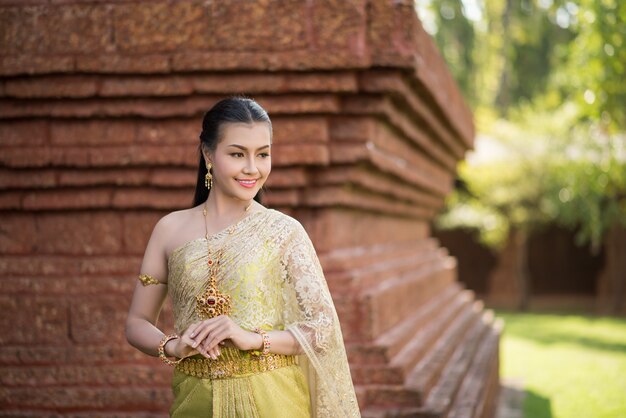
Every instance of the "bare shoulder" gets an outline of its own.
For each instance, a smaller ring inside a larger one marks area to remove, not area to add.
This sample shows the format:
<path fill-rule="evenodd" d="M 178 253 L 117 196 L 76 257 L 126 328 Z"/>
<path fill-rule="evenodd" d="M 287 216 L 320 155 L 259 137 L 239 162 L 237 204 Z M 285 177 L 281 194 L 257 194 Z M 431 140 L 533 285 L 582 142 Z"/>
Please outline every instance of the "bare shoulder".
<path fill-rule="evenodd" d="M 162 236 L 170 236 L 172 232 L 179 230 L 183 225 L 187 223 L 193 212 L 195 208 L 189 208 L 171 212 L 163 216 L 156 224 L 154 228 L 155 233 L 157 233 Z"/>

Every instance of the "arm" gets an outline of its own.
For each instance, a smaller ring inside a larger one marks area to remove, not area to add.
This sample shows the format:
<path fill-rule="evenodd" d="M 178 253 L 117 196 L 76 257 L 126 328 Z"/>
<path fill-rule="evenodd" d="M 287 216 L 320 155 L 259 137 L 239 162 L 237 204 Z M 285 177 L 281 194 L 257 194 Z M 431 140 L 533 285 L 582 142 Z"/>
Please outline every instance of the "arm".
<path fill-rule="evenodd" d="M 150 356 L 158 356 L 158 345 L 164 334 L 155 326 L 164 301 L 167 295 L 167 268 L 164 248 L 165 238 L 165 225 L 164 218 L 158 222 L 154 228 L 146 248 L 140 271 L 141 273 L 149 275 L 158 280 L 160 284 L 152 284 L 145 286 L 138 280 L 137 281 L 126 322 L 126 338 L 131 345 Z M 166 354 L 172 354 L 170 350 L 174 341 L 169 341 L 166 347 Z"/>

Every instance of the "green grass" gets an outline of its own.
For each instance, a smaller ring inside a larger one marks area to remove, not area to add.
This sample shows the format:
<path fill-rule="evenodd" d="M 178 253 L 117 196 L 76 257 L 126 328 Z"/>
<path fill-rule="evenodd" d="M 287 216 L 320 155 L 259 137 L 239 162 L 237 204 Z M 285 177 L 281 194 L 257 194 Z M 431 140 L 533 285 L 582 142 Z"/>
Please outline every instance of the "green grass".
<path fill-rule="evenodd" d="M 520 379 L 527 394 L 524 403 L 525 418 L 626 418 L 626 318 L 614 318 L 575 314 L 533 313 L 518 313 L 497 311 L 496 315 L 506 321 L 501 343 L 501 377 Z"/>

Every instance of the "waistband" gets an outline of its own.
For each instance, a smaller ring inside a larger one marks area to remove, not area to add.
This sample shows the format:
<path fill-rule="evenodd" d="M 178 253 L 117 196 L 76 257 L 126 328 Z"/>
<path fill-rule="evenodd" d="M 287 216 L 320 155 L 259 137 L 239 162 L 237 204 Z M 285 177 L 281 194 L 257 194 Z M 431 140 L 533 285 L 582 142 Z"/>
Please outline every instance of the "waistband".
<path fill-rule="evenodd" d="M 215 360 L 209 358 L 193 356 L 184 359 L 176 365 L 176 369 L 186 374 L 199 378 L 220 379 L 241 376 L 265 372 L 279 368 L 297 364 L 296 357 L 291 355 L 270 354 L 265 356 L 250 356 L 235 358 L 219 358 Z"/>

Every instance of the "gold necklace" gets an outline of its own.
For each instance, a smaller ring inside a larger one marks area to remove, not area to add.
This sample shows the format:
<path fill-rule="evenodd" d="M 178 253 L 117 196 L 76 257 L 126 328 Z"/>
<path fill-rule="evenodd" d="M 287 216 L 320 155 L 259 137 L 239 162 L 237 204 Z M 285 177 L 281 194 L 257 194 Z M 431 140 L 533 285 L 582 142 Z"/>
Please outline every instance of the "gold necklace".
<path fill-rule="evenodd" d="M 231 227 L 227 230 L 228 236 L 221 247 L 215 258 L 212 258 L 208 239 L 207 212 L 206 203 L 203 209 L 203 213 L 205 224 L 205 238 L 207 242 L 207 248 L 208 258 L 207 263 L 209 271 L 208 286 L 204 292 L 196 297 L 196 313 L 202 319 L 209 319 L 221 315 L 229 315 L 231 312 L 231 296 L 223 294 L 218 290 L 216 279 L 221 258 L 225 247 L 240 220 L 235 221 Z M 248 211 L 252 203 L 245 207 L 244 216 Z"/>

